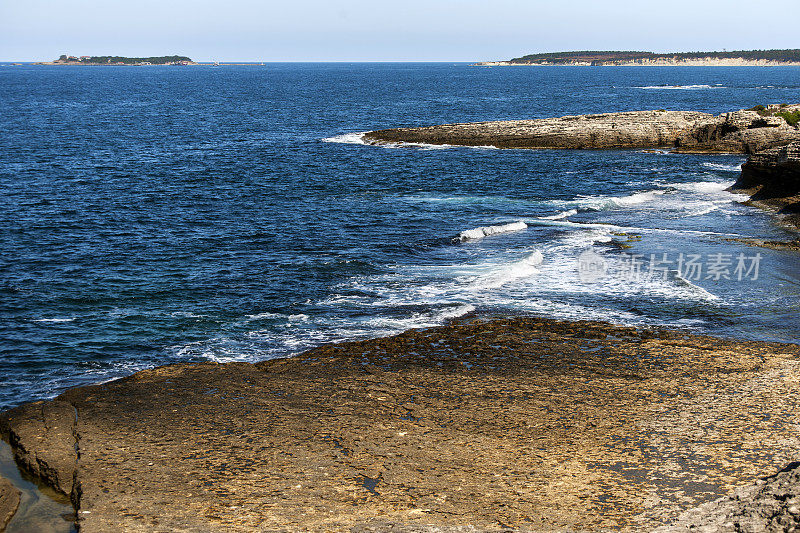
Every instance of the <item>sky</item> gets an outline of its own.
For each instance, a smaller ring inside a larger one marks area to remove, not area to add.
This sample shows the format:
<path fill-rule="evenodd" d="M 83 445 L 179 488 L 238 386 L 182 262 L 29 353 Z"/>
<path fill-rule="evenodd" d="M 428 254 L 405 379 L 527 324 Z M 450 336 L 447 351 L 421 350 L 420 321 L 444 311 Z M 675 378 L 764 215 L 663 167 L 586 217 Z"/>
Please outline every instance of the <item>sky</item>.
<path fill-rule="evenodd" d="M 60 54 L 146 56 L 180 54 L 198 61 L 468 61 L 509 59 L 530 53 L 577 50 L 701 51 L 782 48 L 800 48 L 800 39 L 794 29 L 800 14 L 800 0 L 672 0 L 666 3 L 637 0 L 400 0 L 298 0 L 281 2 L 249 0 L 69 0 L 0 0 L 0 61 L 35 61 L 56 59 Z"/>

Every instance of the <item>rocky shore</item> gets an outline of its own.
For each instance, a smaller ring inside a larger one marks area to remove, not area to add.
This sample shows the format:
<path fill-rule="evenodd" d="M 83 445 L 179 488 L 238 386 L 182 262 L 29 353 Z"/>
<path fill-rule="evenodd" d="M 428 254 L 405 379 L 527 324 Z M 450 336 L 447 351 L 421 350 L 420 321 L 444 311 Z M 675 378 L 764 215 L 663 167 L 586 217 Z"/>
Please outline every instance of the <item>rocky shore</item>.
<path fill-rule="evenodd" d="M 546 62 L 534 63 L 529 63 L 509 61 L 493 61 L 477 62 L 473 66 L 486 66 L 490 67 L 499 66 L 551 66 L 555 65 L 582 66 L 633 66 L 637 67 L 646 66 L 666 66 L 673 67 L 677 66 L 718 67 L 761 67 L 784 66 L 800 66 L 800 62 L 794 61 L 776 61 L 764 59 L 724 58 L 705 57 L 707 58 L 685 59 L 646 59 L 626 61 L 616 61 L 602 62 L 577 60 L 564 63 L 550 63 Z"/>
<path fill-rule="evenodd" d="M 81 531 L 459 531 L 648 530 L 671 523 L 681 512 L 725 496 L 798 460 L 800 416 L 796 404 L 800 374 L 800 345 L 725 340 L 666 330 L 635 329 L 594 322 L 571 323 L 532 318 L 463 319 L 444 327 L 409 331 L 393 337 L 323 346 L 293 358 L 259 363 L 189 364 L 160 367 L 109 383 L 73 389 L 53 400 L 24 405 L 0 415 L 0 434 L 11 444 L 19 465 L 72 498 Z M 795 477 L 780 480 L 783 502 L 800 495 Z M 751 515 L 754 531 L 766 531 L 773 517 Z"/>
<path fill-rule="evenodd" d="M 12 485 L 10 481 L 0 476 L 0 531 L 4 531 L 7 525 L 15 514 L 20 502 L 20 492 Z"/>
<path fill-rule="evenodd" d="M 754 110 L 741 110 L 716 116 L 701 112 L 657 110 L 570 116 L 544 119 L 452 124 L 422 127 L 389 129 L 367 132 L 363 137 L 366 143 L 377 144 L 401 142 L 467 146 L 491 146 L 499 148 L 602 149 L 645 148 L 664 148 L 687 153 L 750 153 L 785 145 L 800 138 L 800 130 L 790 125 L 780 116 L 765 116 Z M 800 109 L 800 104 L 781 108 L 790 111 Z"/>
<path fill-rule="evenodd" d="M 741 176 L 731 189 L 752 195 L 749 203 L 776 213 L 783 224 L 796 229 L 800 227 L 800 142 L 794 142 L 784 146 L 778 147 L 759 152 L 751 156 L 743 166 Z"/>

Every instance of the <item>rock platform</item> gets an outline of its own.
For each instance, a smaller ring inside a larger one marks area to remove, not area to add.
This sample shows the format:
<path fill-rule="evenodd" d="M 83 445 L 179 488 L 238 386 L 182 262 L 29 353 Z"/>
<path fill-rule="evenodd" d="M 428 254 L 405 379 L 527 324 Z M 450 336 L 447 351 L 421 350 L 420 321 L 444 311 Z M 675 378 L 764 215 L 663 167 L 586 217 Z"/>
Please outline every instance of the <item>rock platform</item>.
<path fill-rule="evenodd" d="M 437 145 L 476 146 L 490 146 L 498 148 L 586 149 L 634 149 L 665 148 L 688 153 L 753 153 L 800 140 L 800 130 L 791 126 L 781 116 L 764 116 L 753 110 L 743 110 L 717 115 L 688 111 L 651 110 L 600 114 L 567 116 L 556 118 L 452 124 L 421 127 L 385 129 L 365 133 L 362 139 L 371 144 L 402 143 L 421 143 Z M 796 105 L 780 108 L 790 111 L 800 107 Z"/>
<path fill-rule="evenodd" d="M 0 434 L 12 444 L 18 463 L 73 499 L 81 532 L 226 531 L 534 531 L 599 530 L 648 531 L 671 522 L 682 512 L 725 496 L 798 460 L 800 416 L 796 400 L 800 391 L 800 346 L 716 339 L 680 331 L 637 329 L 594 322 L 564 322 L 526 317 L 486 319 L 472 317 L 437 328 L 410 331 L 392 337 L 322 346 L 295 357 L 258 363 L 186 364 L 154 368 L 116 381 L 70 390 L 54 400 L 23 405 L 0 415 Z"/>

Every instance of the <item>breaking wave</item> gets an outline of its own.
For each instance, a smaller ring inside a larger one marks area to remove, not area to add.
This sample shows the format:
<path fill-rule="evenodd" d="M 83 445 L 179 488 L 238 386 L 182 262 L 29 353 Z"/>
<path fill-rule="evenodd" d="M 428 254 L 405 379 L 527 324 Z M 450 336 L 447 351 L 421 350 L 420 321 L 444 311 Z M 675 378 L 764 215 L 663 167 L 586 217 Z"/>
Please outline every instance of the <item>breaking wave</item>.
<path fill-rule="evenodd" d="M 367 132 L 357 132 L 353 133 L 348 133 L 330 137 L 322 139 L 322 142 L 330 143 L 347 144 L 358 144 L 363 145 L 368 144 L 363 137 Z"/>
<path fill-rule="evenodd" d="M 723 164 L 718 163 L 704 162 L 701 166 L 714 170 L 728 172 L 740 172 L 742 168 L 741 164 L 737 165 Z"/>
<path fill-rule="evenodd" d="M 465 242 L 471 240 L 477 240 L 492 235 L 514 232 L 523 230 L 527 228 L 527 224 L 521 221 L 519 221 L 503 225 L 479 227 L 461 232 L 454 240 L 454 242 Z"/>
<path fill-rule="evenodd" d="M 719 85 L 697 84 L 693 84 L 691 85 L 666 85 L 644 86 L 638 86 L 632 87 L 636 89 L 655 90 L 692 90 L 715 89 L 723 89 L 727 87 Z"/>

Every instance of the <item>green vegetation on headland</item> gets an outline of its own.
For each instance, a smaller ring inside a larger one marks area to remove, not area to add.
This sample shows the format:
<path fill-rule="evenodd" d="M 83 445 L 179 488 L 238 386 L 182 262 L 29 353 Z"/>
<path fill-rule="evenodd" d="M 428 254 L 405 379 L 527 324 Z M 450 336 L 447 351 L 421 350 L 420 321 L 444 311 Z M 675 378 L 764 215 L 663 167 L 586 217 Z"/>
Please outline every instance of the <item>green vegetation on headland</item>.
<path fill-rule="evenodd" d="M 800 49 L 787 49 L 783 50 L 761 50 L 739 51 L 707 52 L 658 53 L 639 51 L 580 51 L 530 54 L 512 59 L 507 63 L 516 64 L 577 64 L 608 65 L 638 63 L 644 64 L 662 62 L 681 62 L 710 60 L 714 61 L 723 60 L 761 61 L 777 63 L 800 63 Z"/>
<path fill-rule="evenodd" d="M 186 65 L 194 62 L 189 57 L 175 55 L 169 56 L 147 57 L 102 56 L 77 56 L 61 55 L 58 60 L 54 61 L 55 64 L 76 64 L 99 65 Z"/>
<path fill-rule="evenodd" d="M 786 109 L 789 108 L 788 104 L 782 104 L 779 106 L 771 105 L 766 107 L 762 105 L 757 105 L 747 110 L 751 111 L 755 111 L 762 116 L 775 116 L 782 117 L 791 126 L 797 128 L 800 124 L 800 109 Z"/>

